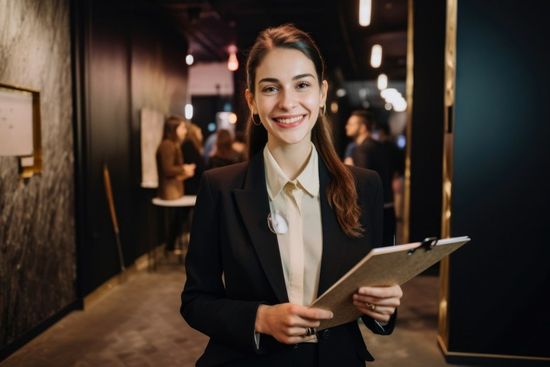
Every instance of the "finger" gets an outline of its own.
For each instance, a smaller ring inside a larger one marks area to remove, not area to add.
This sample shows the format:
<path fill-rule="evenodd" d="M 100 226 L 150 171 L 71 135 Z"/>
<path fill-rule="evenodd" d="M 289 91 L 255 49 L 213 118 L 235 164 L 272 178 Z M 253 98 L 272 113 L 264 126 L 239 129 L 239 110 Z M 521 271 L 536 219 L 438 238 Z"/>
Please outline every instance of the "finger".
<path fill-rule="evenodd" d="M 288 337 L 281 341 L 284 343 L 287 344 L 296 344 L 314 340 L 315 336 L 291 336 L 293 337 Z"/>
<path fill-rule="evenodd" d="M 306 335 L 308 330 L 308 328 L 304 327 L 290 327 L 292 328 L 287 328 L 285 334 L 290 337 L 297 336 L 302 337 Z"/>
<path fill-rule="evenodd" d="M 291 325 L 294 326 L 305 328 L 316 328 L 320 326 L 320 321 L 318 320 L 308 319 L 297 316 L 294 319 L 294 323 Z"/>
<path fill-rule="evenodd" d="M 365 303 L 354 301 L 353 304 L 364 313 L 366 313 L 362 311 L 368 311 L 369 315 L 377 314 L 384 315 L 388 315 L 390 316 L 395 313 L 396 307 L 375 305 L 369 303 Z M 374 309 L 371 307 L 374 306 Z"/>
<path fill-rule="evenodd" d="M 360 287 L 357 292 L 362 295 L 370 296 L 380 298 L 388 298 L 393 297 L 402 298 L 402 292 L 401 288 L 397 285 L 393 286 L 369 287 Z"/>
<path fill-rule="evenodd" d="M 398 307 L 400 304 L 400 299 L 395 297 L 389 298 L 379 298 L 357 294 L 353 294 L 353 300 L 356 301 L 360 302 L 373 304 L 383 306 L 387 306 Z"/>
<path fill-rule="evenodd" d="M 297 308 L 296 309 L 296 315 L 297 315 L 303 318 L 311 320 L 319 320 L 332 319 L 333 315 L 334 314 L 330 311 L 317 308 L 301 307 Z"/>

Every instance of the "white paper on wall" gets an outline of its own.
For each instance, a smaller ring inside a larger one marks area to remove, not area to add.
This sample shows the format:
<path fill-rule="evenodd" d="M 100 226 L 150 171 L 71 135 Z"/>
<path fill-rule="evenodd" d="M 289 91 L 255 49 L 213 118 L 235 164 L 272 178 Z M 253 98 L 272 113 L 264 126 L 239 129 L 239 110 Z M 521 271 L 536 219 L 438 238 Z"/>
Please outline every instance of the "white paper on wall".
<path fill-rule="evenodd" d="M 16 91 L 0 88 L 0 156 L 29 156 L 33 154 L 33 106 L 32 93 L 20 91 Z"/>
<path fill-rule="evenodd" d="M 156 151 L 162 139 L 163 132 L 164 116 L 161 112 L 146 108 L 142 108 L 140 116 L 141 126 L 141 150 L 142 176 L 141 187 L 148 188 L 158 188 L 158 177 L 156 161 Z"/>

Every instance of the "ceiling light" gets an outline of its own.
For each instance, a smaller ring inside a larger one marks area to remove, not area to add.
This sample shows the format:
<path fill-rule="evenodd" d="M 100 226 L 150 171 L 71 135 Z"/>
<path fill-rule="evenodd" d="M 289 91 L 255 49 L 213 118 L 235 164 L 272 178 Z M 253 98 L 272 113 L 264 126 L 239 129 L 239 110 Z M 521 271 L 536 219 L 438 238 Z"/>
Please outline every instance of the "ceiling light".
<path fill-rule="evenodd" d="M 360 25 L 365 27 L 370 25 L 371 19 L 372 4 L 371 0 L 359 0 L 359 23 Z"/>
<path fill-rule="evenodd" d="M 382 46 L 378 44 L 376 44 L 372 46 L 371 53 L 370 63 L 373 68 L 377 68 L 381 66 L 382 62 Z"/>
<path fill-rule="evenodd" d="M 338 111 L 339 110 L 339 106 L 337 102 L 335 101 L 333 101 L 330 105 L 330 109 L 332 113 L 336 114 Z"/>
<path fill-rule="evenodd" d="M 194 58 L 192 54 L 188 54 L 185 59 L 187 65 L 189 66 L 193 64 L 194 62 Z"/>
<path fill-rule="evenodd" d="M 239 65 L 238 60 L 236 56 L 237 48 L 235 45 L 230 45 L 228 48 L 229 56 L 227 64 L 228 70 L 232 71 L 236 71 L 238 69 Z"/>
<path fill-rule="evenodd" d="M 193 108 L 192 104 L 186 104 L 185 106 L 184 113 L 185 117 L 187 120 L 191 120 L 193 116 Z"/>
<path fill-rule="evenodd" d="M 377 86 L 379 90 L 383 90 L 387 88 L 388 84 L 388 79 L 387 75 L 382 73 L 382 74 L 379 75 L 377 79 Z"/>

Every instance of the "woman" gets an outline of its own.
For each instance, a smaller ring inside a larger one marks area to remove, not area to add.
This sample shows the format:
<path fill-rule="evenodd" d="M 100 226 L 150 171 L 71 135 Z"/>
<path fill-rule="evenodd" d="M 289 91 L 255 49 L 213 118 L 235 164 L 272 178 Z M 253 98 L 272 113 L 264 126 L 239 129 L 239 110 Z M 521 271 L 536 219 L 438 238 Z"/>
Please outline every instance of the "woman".
<path fill-rule="evenodd" d="M 233 139 L 229 130 L 224 129 L 220 129 L 217 133 L 216 144 L 216 150 L 214 155 L 209 158 L 208 163 L 208 169 L 212 168 L 221 167 L 243 161 L 243 155 L 236 151 L 233 147 Z"/>
<path fill-rule="evenodd" d="M 249 124 L 249 161 L 205 172 L 199 192 L 187 261 L 187 280 L 182 296 L 181 313 L 189 325 L 209 336 L 211 340 L 196 366 L 364 366 L 365 360 L 374 360 L 366 348 L 356 321 L 312 334 L 320 320 L 333 317 L 329 311 L 307 307 L 314 299 L 334 283 L 372 248 L 382 242 L 382 196 L 380 180 L 374 172 L 342 165 L 333 147 L 327 121 L 323 118 L 328 85 L 324 78 L 323 61 L 316 46 L 307 34 L 289 25 L 263 31 L 250 51 L 247 66 L 247 86 L 246 97 L 251 113 Z M 391 334 L 395 321 L 395 310 L 403 293 L 399 286 L 386 287 L 361 287 L 353 297 L 354 304 L 365 315 L 361 318 L 374 333 Z"/>
<path fill-rule="evenodd" d="M 182 153 L 180 148 L 181 144 L 185 138 L 187 131 L 184 120 L 176 116 L 172 116 L 165 119 L 163 138 L 157 150 L 156 155 L 158 178 L 159 182 L 158 195 L 161 199 L 168 200 L 174 200 L 184 196 L 184 190 L 183 181 L 193 176 L 195 169 L 195 164 L 184 164 Z M 165 223 L 169 223 L 168 236 L 166 240 L 166 250 L 171 251 L 175 248 L 176 241 L 182 230 L 183 214 L 182 208 L 175 208 L 172 210 L 164 210 L 165 218 Z"/>
<path fill-rule="evenodd" d="M 198 187 L 202 173 L 205 169 L 205 165 L 203 157 L 203 135 L 200 127 L 190 122 L 186 122 L 187 135 L 181 147 L 185 164 L 186 163 L 191 164 L 195 164 L 194 176 L 184 181 L 184 190 L 187 195 L 196 195 L 198 191 Z"/>

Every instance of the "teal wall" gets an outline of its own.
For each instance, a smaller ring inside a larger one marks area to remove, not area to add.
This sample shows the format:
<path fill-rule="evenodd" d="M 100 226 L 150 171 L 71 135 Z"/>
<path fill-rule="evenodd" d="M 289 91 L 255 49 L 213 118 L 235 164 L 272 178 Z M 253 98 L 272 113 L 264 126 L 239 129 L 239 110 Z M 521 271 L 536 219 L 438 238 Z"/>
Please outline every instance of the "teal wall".
<path fill-rule="evenodd" d="M 550 358 L 549 338 L 550 332 L 550 303 L 547 295 L 550 285 L 550 244 L 548 214 L 550 187 L 546 178 L 550 165 L 550 127 L 548 113 L 550 101 L 550 55 L 547 49 L 550 32 L 548 26 L 549 3 L 544 1 L 496 1 L 458 0 L 457 71 L 454 143 L 454 167 L 452 203 L 452 235 L 470 235 L 473 241 L 451 258 L 449 349 L 456 352 L 545 357 Z"/>

